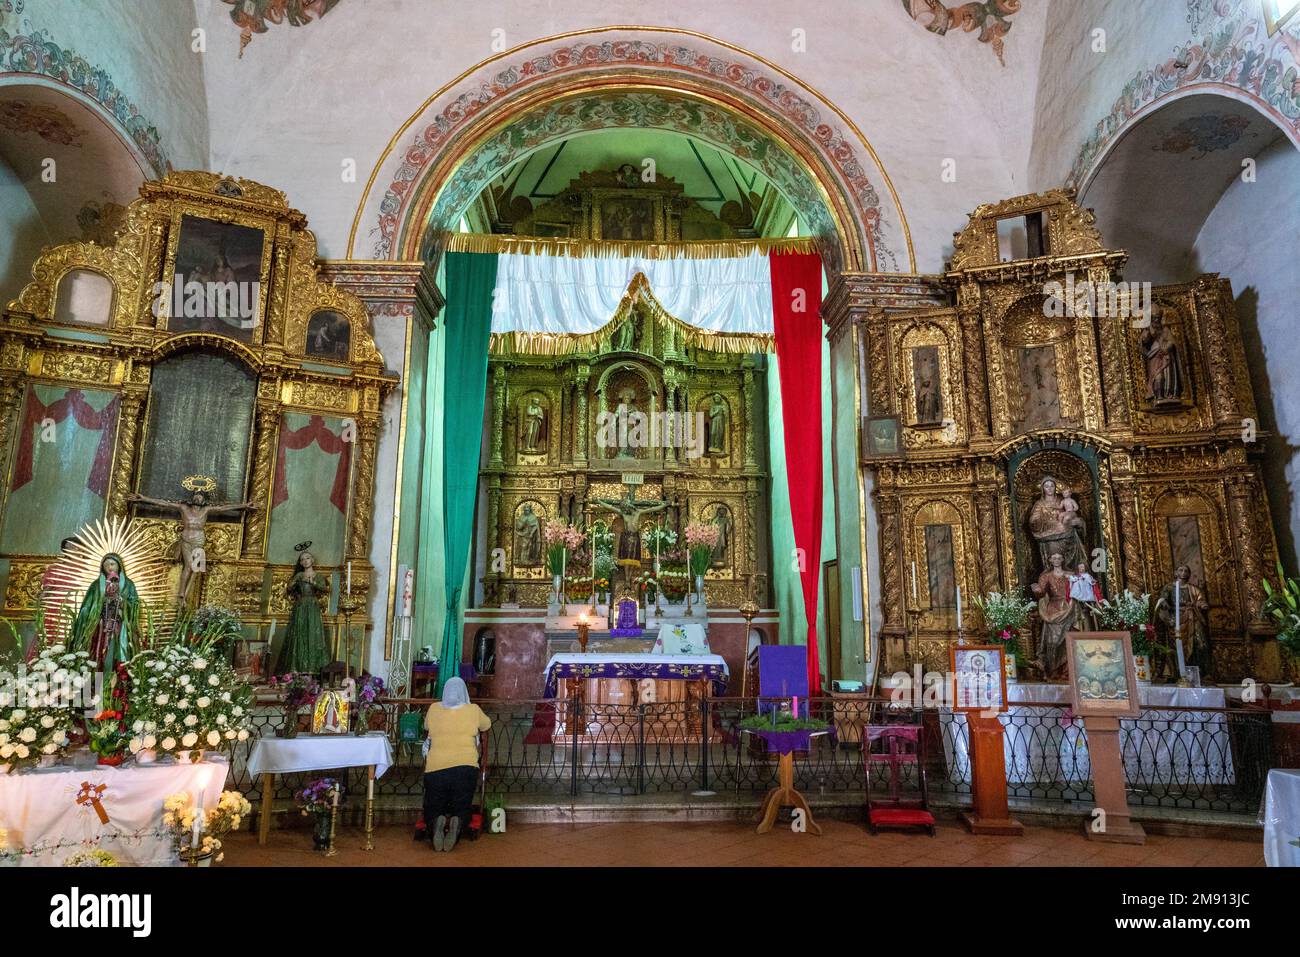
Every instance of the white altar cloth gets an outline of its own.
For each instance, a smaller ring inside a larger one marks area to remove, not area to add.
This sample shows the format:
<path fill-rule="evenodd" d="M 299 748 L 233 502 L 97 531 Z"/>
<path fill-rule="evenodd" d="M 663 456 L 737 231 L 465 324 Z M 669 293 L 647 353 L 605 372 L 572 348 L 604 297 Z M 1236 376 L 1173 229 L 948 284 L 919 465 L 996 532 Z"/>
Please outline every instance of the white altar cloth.
<path fill-rule="evenodd" d="M 250 774 L 257 776 L 267 773 L 277 774 L 375 765 L 375 777 L 381 777 L 393 763 L 392 750 L 387 736 L 382 732 L 371 732 L 363 736 L 349 735 L 319 735 L 301 734 L 292 738 L 264 737 L 258 740 L 249 759 L 248 768 Z"/>
<path fill-rule="evenodd" d="M 20 866 L 62 866 L 69 857 L 81 851 L 106 850 L 122 865 L 162 866 L 180 863 L 170 837 L 162 828 L 163 801 L 173 793 L 187 792 L 207 808 L 216 807 L 229 769 L 224 756 L 212 756 L 199 763 L 175 762 L 115 767 L 93 764 L 36 769 L 0 775 L 0 829 L 4 829 Z"/>
<path fill-rule="evenodd" d="M 1300 769 L 1275 769 L 1269 771 L 1266 783 L 1262 814 L 1264 833 L 1264 850 L 1266 865 L 1272 867 L 1300 867 Z"/>
<path fill-rule="evenodd" d="M 1203 784 L 1233 784 L 1235 777 L 1226 718 L 1221 712 L 1200 710 L 1225 708 L 1225 696 L 1222 688 L 1181 688 L 1174 686 L 1139 685 L 1139 701 L 1144 707 L 1181 708 L 1187 711 L 1142 711 L 1136 719 L 1121 719 L 1121 739 L 1126 782 L 1132 788 L 1187 780 Z M 999 717 L 1006 729 L 1004 740 L 1007 780 L 1009 784 L 1065 784 L 1087 786 L 1091 773 L 1083 719 L 1033 705 L 1070 703 L 1069 690 L 1065 684 L 1013 683 L 1008 685 L 1009 711 Z M 970 783 L 969 737 L 964 714 L 951 715 L 952 727 L 942 736 L 951 779 Z"/>

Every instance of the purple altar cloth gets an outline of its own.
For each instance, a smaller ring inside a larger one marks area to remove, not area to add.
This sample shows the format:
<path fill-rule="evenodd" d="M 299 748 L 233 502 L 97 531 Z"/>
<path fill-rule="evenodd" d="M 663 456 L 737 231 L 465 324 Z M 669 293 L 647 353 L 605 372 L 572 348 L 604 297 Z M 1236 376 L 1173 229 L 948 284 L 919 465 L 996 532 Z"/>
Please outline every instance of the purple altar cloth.
<path fill-rule="evenodd" d="M 756 735 L 764 740 L 769 750 L 782 754 L 798 751 L 804 751 L 809 750 L 812 737 L 829 733 L 829 729 L 817 730 L 807 729 L 788 731 L 774 731 L 743 728 L 742 732 Z"/>
<path fill-rule="evenodd" d="M 574 678 L 626 678 L 636 680 L 645 678 L 660 679 L 706 679 L 710 681 L 712 694 L 717 697 L 725 694 L 728 681 L 728 673 L 724 663 L 684 663 L 673 661 L 659 662 L 604 662 L 588 663 L 556 662 L 548 669 L 544 693 L 547 698 L 555 697 L 561 679 Z"/>

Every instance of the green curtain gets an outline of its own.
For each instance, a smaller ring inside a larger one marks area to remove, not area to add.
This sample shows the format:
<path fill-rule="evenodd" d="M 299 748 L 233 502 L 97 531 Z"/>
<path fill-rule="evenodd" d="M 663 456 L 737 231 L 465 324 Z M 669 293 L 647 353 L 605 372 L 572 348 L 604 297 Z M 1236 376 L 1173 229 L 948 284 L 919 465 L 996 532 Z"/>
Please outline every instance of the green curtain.
<path fill-rule="evenodd" d="M 498 266 L 495 254 L 452 253 L 446 255 L 445 270 L 446 299 L 443 410 L 443 483 L 444 571 L 446 609 L 437 688 L 439 695 L 447 679 L 458 674 L 462 654 L 461 599 L 469 559 L 478 478 L 494 285 Z M 432 543 L 422 536 L 422 551 L 426 552 Z"/>

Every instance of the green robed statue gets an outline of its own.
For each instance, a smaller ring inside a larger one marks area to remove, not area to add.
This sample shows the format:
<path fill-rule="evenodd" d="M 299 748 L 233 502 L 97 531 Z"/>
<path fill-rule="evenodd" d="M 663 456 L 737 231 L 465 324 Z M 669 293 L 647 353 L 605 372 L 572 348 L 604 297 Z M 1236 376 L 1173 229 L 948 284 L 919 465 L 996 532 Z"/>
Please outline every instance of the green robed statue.
<path fill-rule="evenodd" d="M 88 588 L 70 630 L 70 645 L 73 650 L 86 651 L 105 673 L 111 673 L 117 664 L 128 660 L 138 649 L 140 634 L 140 600 L 134 583 L 130 580 L 120 556 L 110 552 L 101 560 L 99 576 Z"/>

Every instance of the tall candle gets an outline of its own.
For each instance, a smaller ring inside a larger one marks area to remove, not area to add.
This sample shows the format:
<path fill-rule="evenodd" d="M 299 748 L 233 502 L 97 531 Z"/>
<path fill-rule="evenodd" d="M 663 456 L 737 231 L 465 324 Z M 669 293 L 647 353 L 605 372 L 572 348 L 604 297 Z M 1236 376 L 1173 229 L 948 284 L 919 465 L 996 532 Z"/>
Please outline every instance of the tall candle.
<path fill-rule="evenodd" d="M 374 794 L 374 777 L 368 779 L 367 798 L 368 801 L 373 802 Z"/>
<path fill-rule="evenodd" d="M 959 584 L 956 589 L 956 604 L 957 626 L 959 632 L 962 628 L 962 612 L 961 589 Z"/>
<path fill-rule="evenodd" d="M 1181 633 L 1180 620 L 1181 588 L 1181 581 L 1177 577 L 1174 582 L 1175 586 L 1175 630 L 1177 635 Z"/>
<path fill-rule="evenodd" d="M 915 560 L 911 564 L 911 573 L 912 593 L 913 605 L 915 606 L 917 602 L 918 591 L 917 584 L 917 573 Z"/>
<path fill-rule="evenodd" d="M 351 594 L 352 564 L 350 560 L 347 563 L 347 571 L 346 588 L 347 594 Z"/>
<path fill-rule="evenodd" d="M 799 699 L 797 695 L 792 697 L 792 712 L 795 719 L 798 719 L 799 715 Z"/>
<path fill-rule="evenodd" d="M 1186 667 L 1183 644 L 1181 638 L 1176 638 L 1176 652 L 1178 669 L 1180 677 L 1185 677 Z"/>

